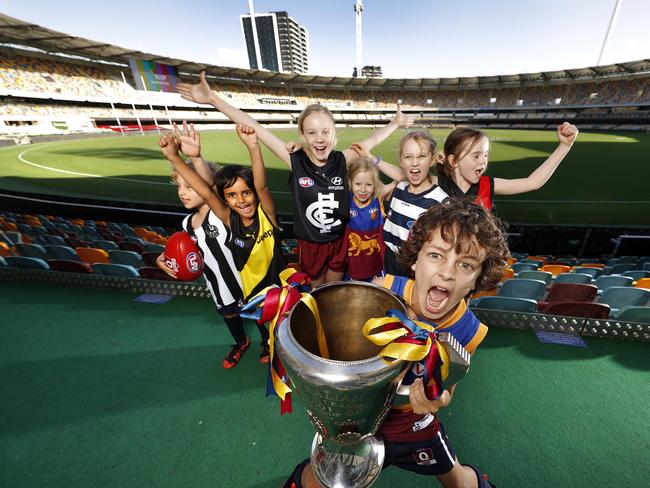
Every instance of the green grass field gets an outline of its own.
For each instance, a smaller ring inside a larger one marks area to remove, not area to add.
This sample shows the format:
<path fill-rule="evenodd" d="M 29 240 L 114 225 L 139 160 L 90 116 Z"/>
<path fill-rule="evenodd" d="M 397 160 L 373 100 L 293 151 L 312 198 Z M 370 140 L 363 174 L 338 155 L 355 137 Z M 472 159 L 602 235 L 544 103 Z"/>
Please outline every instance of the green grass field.
<path fill-rule="evenodd" d="M 650 226 L 650 194 L 648 196 L 650 136 L 645 134 L 615 133 L 581 133 L 571 152 L 550 180 L 541 190 L 513 197 L 498 197 L 496 201 L 498 215 L 512 223 L 568 224 Z M 40 195 L 56 195 L 137 202 L 175 204 L 177 199 L 174 186 L 169 183 L 169 165 L 162 158 L 157 147 L 157 135 L 147 135 L 44 143 L 0 149 L 0 189 L 28 192 Z M 544 161 L 557 144 L 554 130 L 489 130 L 493 142 L 488 173 L 494 176 L 508 178 L 525 177 Z M 223 164 L 236 163 L 249 164 L 246 150 L 232 130 L 202 133 L 204 158 Z M 291 213 L 287 166 L 264 148 L 270 186 L 280 213 Z M 398 131 L 373 151 L 392 163 L 397 161 L 397 144 L 404 132 Z M 371 129 L 341 128 L 338 132 L 338 147 L 343 148 L 365 137 Z M 296 130 L 283 129 L 275 131 L 283 140 L 298 140 Z M 441 146 L 448 131 L 436 130 L 432 132 Z"/>

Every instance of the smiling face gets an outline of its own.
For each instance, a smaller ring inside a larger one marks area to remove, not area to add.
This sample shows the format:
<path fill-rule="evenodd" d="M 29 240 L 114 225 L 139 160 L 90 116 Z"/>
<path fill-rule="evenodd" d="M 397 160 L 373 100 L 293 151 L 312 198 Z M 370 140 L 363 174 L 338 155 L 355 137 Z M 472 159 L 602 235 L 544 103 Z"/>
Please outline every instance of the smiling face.
<path fill-rule="evenodd" d="M 433 163 L 433 154 L 430 150 L 428 145 L 425 141 L 421 141 L 411 138 L 402 145 L 400 156 L 400 165 L 405 174 L 410 186 L 410 191 L 416 191 L 430 182 L 430 170 Z"/>
<path fill-rule="evenodd" d="M 314 163 L 319 164 L 325 164 L 335 144 L 335 128 L 332 120 L 326 113 L 320 112 L 312 112 L 303 120 L 301 131 L 301 135 L 305 144 L 304 148 Z"/>
<path fill-rule="evenodd" d="M 361 172 L 357 173 L 351 181 L 351 190 L 358 204 L 363 205 L 367 203 L 375 194 L 375 180 L 372 174 L 366 170 Z"/>
<path fill-rule="evenodd" d="M 444 240 L 438 227 L 431 234 L 429 239 L 425 241 L 418 254 L 416 262 L 411 267 L 415 275 L 415 283 L 412 299 L 412 306 L 417 315 L 432 322 L 440 323 L 447 319 L 454 311 L 458 303 L 472 291 L 481 273 L 482 263 L 485 258 L 485 250 L 475 242 L 463 242 L 457 252 L 455 243 L 449 243 Z"/>
<path fill-rule="evenodd" d="M 487 137 L 482 137 L 472 145 L 469 140 L 457 160 L 453 155 L 448 158 L 454 172 L 454 179 L 458 186 L 465 191 L 473 184 L 478 183 L 481 177 L 487 169 L 490 144 Z"/>
<path fill-rule="evenodd" d="M 223 193 L 225 201 L 229 208 L 240 216 L 243 220 L 245 225 L 249 225 L 253 218 L 257 209 L 257 199 L 254 192 L 242 178 L 238 177 L 232 185 L 224 188 Z"/>
<path fill-rule="evenodd" d="M 183 205 L 187 209 L 193 209 L 201 207 L 205 202 L 187 183 L 179 174 L 174 175 L 174 180 L 177 186 L 177 191 L 179 199 Z"/>

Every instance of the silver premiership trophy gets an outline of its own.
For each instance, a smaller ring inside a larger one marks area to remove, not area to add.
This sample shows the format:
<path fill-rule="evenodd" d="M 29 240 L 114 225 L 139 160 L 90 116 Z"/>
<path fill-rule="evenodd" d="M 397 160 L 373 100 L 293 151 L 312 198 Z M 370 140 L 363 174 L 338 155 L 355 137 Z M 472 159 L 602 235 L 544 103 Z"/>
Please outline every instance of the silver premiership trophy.
<path fill-rule="evenodd" d="M 384 444 L 373 436 L 389 412 L 402 373 L 408 363 L 398 360 L 389 364 L 377 355 L 381 349 L 363 336 L 362 329 L 367 320 L 374 317 L 383 317 L 390 308 L 406 312 L 401 300 L 389 290 L 363 282 L 333 282 L 321 286 L 310 292 L 317 304 L 329 351 L 329 360 L 320 356 L 314 314 L 303 302 L 298 303 L 276 328 L 275 346 L 295 392 L 306 405 L 308 415 L 317 432 L 312 443 L 311 462 L 316 477 L 325 487 L 362 488 L 370 486 L 381 472 L 384 459 Z"/>

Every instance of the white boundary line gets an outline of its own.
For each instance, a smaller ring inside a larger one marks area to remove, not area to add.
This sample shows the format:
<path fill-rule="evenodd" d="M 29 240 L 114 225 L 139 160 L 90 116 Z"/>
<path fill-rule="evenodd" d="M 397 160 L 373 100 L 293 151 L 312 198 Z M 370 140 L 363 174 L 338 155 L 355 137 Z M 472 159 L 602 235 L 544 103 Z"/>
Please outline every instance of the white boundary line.
<path fill-rule="evenodd" d="M 157 182 L 146 180 L 140 180 L 136 179 L 115 177 L 92 174 L 76 172 L 41 165 L 30 161 L 25 158 L 24 155 L 34 150 L 43 149 L 43 145 L 38 147 L 33 147 L 21 152 L 17 155 L 18 159 L 25 164 L 50 171 L 78 176 L 97 178 L 101 178 L 124 181 L 169 186 L 173 186 L 173 184 L 168 182 Z M 45 147 L 61 144 L 59 142 Z"/>

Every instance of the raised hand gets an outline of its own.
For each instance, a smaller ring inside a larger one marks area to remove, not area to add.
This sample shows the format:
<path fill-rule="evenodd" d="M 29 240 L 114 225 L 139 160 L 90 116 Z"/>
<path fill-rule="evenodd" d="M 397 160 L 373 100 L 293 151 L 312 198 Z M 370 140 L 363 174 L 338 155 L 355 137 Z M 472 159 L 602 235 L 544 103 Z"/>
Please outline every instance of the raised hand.
<path fill-rule="evenodd" d="M 287 141 L 284 146 L 287 151 L 290 155 L 291 154 L 298 151 L 303 148 L 302 144 L 298 142 L 292 141 Z"/>
<path fill-rule="evenodd" d="M 557 136 L 560 143 L 571 147 L 575 141 L 577 137 L 579 131 L 577 127 L 567 122 L 565 122 L 557 127 Z"/>
<path fill-rule="evenodd" d="M 178 157 L 178 153 L 180 144 L 179 142 L 173 134 L 166 134 L 160 138 L 159 143 L 163 156 L 168 160 L 173 157 Z"/>
<path fill-rule="evenodd" d="M 206 80 L 204 70 L 200 74 L 200 82 L 197 84 L 190 84 L 179 82 L 177 86 L 178 93 L 185 99 L 196 103 L 205 104 L 210 104 L 210 96 L 212 92 Z"/>
<path fill-rule="evenodd" d="M 447 407 L 451 400 L 451 395 L 448 390 L 444 390 L 443 392 L 437 400 L 429 400 L 426 396 L 422 379 L 416 379 L 410 387 L 409 392 L 409 402 L 410 402 L 414 413 L 419 414 L 436 413 L 441 408 Z"/>
<path fill-rule="evenodd" d="M 246 125 L 236 124 L 236 130 L 238 135 L 240 139 L 246 146 L 250 148 L 258 145 L 258 140 L 257 135 L 254 128 Z"/>
<path fill-rule="evenodd" d="M 373 160 L 373 162 L 375 158 L 363 143 L 353 143 L 350 147 L 359 157 L 368 158 Z"/>
<path fill-rule="evenodd" d="M 180 143 L 180 149 L 182 153 L 191 158 L 196 158 L 200 157 L 201 149 L 199 132 L 195 128 L 193 124 L 190 124 L 188 129 L 187 121 L 183 121 L 183 128 L 181 132 L 176 123 L 173 123 L 174 130 L 174 134 Z"/>
<path fill-rule="evenodd" d="M 402 113 L 401 109 L 401 105 L 398 104 L 396 114 L 393 120 L 397 123 L 398 127 L 403 128 L 407 128 L 413 125 L 415 117 L 411 115 L 407 115 Z"/>

